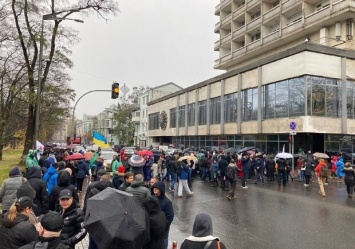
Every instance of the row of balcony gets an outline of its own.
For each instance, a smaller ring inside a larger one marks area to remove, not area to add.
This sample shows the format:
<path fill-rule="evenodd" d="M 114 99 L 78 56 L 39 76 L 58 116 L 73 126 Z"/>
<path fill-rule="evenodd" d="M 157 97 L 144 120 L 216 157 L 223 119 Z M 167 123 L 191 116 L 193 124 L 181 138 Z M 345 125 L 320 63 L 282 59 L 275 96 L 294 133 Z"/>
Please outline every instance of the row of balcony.
<path fill-rule="evenodd" d="M 308 23 L 312 23 L 321 19 L 324 15 L 328 15 L 339 11 L 347 7 L 355 7 L 355 0 L 340 0 L 340 1 L 333 3 L 332 9 L 328 6 L 306 16 Z M 239 8 L 232 13 L 228 15 L 215 25 L 215 32 L 218 32 L 219 29 L 241 15 L 245 13 L 246 9 L 260 2 L 259 0 L 251 0 L 245 5 L 240 6 Z M 294 8 L 296 4 L 301 4 L 303 1 L 295 0 L 287 0 L 282 3 L 282 5 L 277 6 L 264 13 L 263 14 L 263 21 L 269 20 L 269 19 L 278 15 L 281 11 L 285 12 L 289 10 L 290 8 Z M 253 20 L 248 23 L 248 29 L 252 28 L 256 26 L 261 22 L 261 17 Z M 229 2 L 225 0 L 224 3 Z"/>

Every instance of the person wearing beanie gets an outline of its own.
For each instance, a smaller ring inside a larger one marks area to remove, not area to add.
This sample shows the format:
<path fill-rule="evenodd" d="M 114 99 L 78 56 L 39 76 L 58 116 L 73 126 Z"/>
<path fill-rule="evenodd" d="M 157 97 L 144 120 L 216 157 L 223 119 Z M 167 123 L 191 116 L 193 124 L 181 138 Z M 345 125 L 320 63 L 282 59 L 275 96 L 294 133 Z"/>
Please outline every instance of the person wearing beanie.
<path fill-rule="evenodd" d="M 170 226 L 174 218 L 174 211 L 172 203 L 166 196 L 165 193 L 165 185 L 162 181 L 158 181 L 153 184 L 151 188 L 151 192 L 152 196 L 154 196 L 158 198 L 159 205 L 162 212 L 164 212 L 166 219 L 166 228 L 164 238 L 164 249 L 168 249 L 168 241 Z"/>
<path fill-rule="evenodd" d="M 196 215 L 195 220 L 193 225 L 192 236 L 187 237 L 183 242 L 180 247 L 180 249 L 194 249 L 215 248 L 226 249 L 226 246 L 221 242 L 220 242 L 218 237 L 214 237 L 213 234 L 212 220 L 211 216 L 207 213 L 200 213 Z"/>
<path fill-rule="evenodd" d="M 35 226 L 28 221 L 30 213 L 32 212 L 32 208 L 34 205 L 31 198 L 24 196 L 16 200 L 5 215 L 2 223 L 0 229 L 0 249 L 14 248 L 18 248 L 32 242 L 36 240 L 38 236 Z"/>
<path fill-rule="evenodd" d="M 22 185 L 23 183 L 27 181 L 24 177 L 21 176 L 21 173 L 19 167 L 15 166 L 9 171 L 9 178 L 6 179 L 2 184 L 0 190 L 0 198 L 2 205 L 3 214 L 7 212 L 16 199 L 16 195 L 17 191 Z"/>
<path fill-rule="evenodd" d="M 143 200 L 149 196 L 151 196 L 149 189 L 144 186 L 144 178 L 142 174 L 137 174 L 136 176 L 135 174 L 134 180 L 130 186 L 126 189 L 126 192 L 133 194 L 133 195 L 142 205 Z"/>

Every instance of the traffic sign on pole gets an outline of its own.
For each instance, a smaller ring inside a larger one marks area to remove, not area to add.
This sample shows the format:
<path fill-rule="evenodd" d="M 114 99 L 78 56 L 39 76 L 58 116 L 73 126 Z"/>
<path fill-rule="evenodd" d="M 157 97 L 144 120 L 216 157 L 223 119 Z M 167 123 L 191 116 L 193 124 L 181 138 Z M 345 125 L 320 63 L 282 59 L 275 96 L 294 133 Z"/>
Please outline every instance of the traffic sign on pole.
<path fill-rule="evenodd" d="M 293 122 L 290 122 L 289 126 L 291 130 L 295 130 L 297 126 L 296 127 L 296 122 L 292 121 Z"/>

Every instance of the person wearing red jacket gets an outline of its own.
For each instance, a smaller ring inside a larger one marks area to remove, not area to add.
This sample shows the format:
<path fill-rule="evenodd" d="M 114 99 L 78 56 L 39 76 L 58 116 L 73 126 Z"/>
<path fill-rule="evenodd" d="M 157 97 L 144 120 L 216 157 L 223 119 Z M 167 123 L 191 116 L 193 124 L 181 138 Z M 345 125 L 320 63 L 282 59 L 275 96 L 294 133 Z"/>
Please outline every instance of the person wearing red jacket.
<path fill-rule="evenodd" d="M 326 180 L 326 176 L 322 176 L 322 169 L 323 167 L 327 167 L 328 168 L 327 164 L 324 159 L 320 159 L 318 164 L 315 169 L 315 171 L 317 174 L 318 181 L 319 187 L 319 194 L 323 196 L 321 197 L 325 197 L 326 195 L 324 188 L 324 184 Z"/>

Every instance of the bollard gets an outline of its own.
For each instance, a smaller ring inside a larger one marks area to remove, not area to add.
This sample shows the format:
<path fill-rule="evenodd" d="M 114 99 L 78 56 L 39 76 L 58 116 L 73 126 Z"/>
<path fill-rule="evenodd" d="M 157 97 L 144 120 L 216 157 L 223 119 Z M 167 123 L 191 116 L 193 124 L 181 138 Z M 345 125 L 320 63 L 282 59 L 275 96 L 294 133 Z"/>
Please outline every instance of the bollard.
<path fill-rule="evenodd" d="M 173 241 L 172 245 L 172 249 L 177 249 L 177 242 L 175 241 Z"/>

